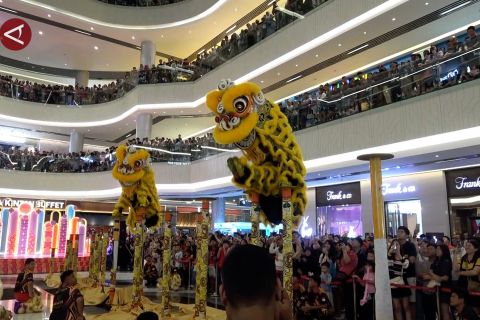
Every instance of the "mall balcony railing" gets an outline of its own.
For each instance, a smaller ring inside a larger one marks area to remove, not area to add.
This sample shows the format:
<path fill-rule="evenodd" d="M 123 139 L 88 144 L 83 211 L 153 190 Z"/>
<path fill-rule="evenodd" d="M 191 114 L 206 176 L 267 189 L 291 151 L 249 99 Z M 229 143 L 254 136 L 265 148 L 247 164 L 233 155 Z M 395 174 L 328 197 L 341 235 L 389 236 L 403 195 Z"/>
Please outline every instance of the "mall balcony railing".
<path fill-rule="evenodd" d="M 408 62 L 402 63 L 398 70 L 382 71 L 365 75 L 343 84 L 339 83 L 322 91 L 318 89 L 280 103 L 294 131 L 301 130 L 370 110 L 426 94 L 480 78 L 480 47 L 465 51 L 448 54 L 439 59 L 431 60 L 424 64 Z M 51 155 L 40 159 L 18 152 L 14 154 L 0 153 L 0 168 L 29 171 L 58 172 L 91 172 L 108 170 L 112 168 L 114 160 L 106 161 L 101 159 L 108 156 L 96 153 L 86 156 L 77 156 L 73 159 L 58 155 Z M 224 152 L 239 152 L 234 146 L 217 145 L 210 134 L 207 139 L 198 144 L 148 145 L 140 145 L 136 147 L 150 150 L 153 162 L 165 162 L 175 165 L 187 165 L 194 161 L 207 158 L 212 155 Z"/>
<path fill-rule="evenodd" d="M 346 83 L 336 82 L 323 90 L 317 89 L 284 101 L 280 103 L 281 108 L 286 115 L 294 131 L 301 130 L 370 110 L 456 85 L 480 78 L 480 50 L 478 46 L 469 50 L 445 55 L 439 59 L 431 60 L 423 64 L 410 62 L 402 63 L 397 70 L 381 71 L 352 78 L 352 81 Z"/>
<path fill-rule="evenodd" d="M 89 153 L 83 152 L 79 154 L 75 153 L 58 154 L 48 153 L 47 155 L 43 154 L 35 154 L 26 150 L 9 150 L 8 152 L 0 151 L 0 168 L 11 170 L 42 172 L 65 173 L 78 173 L 107 171 L 112 169 L 116 161 L 115 152 L 93 152 Z M 156 163 L 161 162 L 173 165 L 188 165 L 193 161 L 204 159 L 217 154 L 225 152 L 237 152 L 234 146 L 217 145 L 212 139 L 201 145 L 197 144 L 175 144 L 171 146 L 163 146 L 146 144 L 138 145 L 134 147 L 146 149 L 150 152 L 151 161 Z"/>
<path fill-rule="evenodd" d="M 131 6 L 144 7 L 155 6 L 159 6 L 171 4 L 186 1 L 184 0 L 96 0 L 105 3 L 114 5 Z"/>
<path fill-rule="evenodd" d="M 177 61 L 160 64 L 152 69 L 127 72 L 123 79 L 119 79 L 111 85 L 98 87 L 80 88 L 72 86 L 48 85 L 21 81 L 9 80 L 6 76 L 0 78 L 0 95 L 20 100 L 46 104 L 74 106 L 104 103 L 118 99 L 139 85 L 194 81 L 273 34 L 309 12 L 331 0 L 317 0 L 313 6 L 302 7 L 295 1 L 290 2 L 288 9 L 276 7 L 268 19 L 262 20 L 253 34 L 246 31 L 245 26 L 241 27 L 242 31 L 238 35 L 235 33 L 230 36 L 228 44 L 215 46 L 201 54 L 191 63 Z M 115 4 L 123 4 L 129 1 L 133 3 L 146 3 L 153 0 L 98 0 Z M 167 0 L 156 0 L 168 2 Z"/>

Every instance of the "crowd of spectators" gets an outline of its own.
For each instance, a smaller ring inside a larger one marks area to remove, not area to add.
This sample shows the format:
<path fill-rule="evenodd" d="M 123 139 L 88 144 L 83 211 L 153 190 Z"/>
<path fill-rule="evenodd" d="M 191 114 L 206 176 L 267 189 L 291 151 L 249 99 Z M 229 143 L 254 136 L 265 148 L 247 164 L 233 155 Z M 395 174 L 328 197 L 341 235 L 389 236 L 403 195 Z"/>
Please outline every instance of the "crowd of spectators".
<path fill-rule="evenodd" d="M 116 162 L 115 151 L 116 147 L 113 146 L 102 151 L 85 151 L 78 153 L 56 153 L 52 151 L 41 151 L 32 148 L 22 149 L 16 147 L 6 146 L 0 147 L 0 168 L 12 170 L 47 172 L 65 172 L 69 173 L 78 172 L 97 172 L 111 170 Z M 134 138 L 127 141 L 126 145 L 135 145 L 149 148 L 152 162 L 168 162 L 174 164 L 186 164 L 196 160 L 205 158 L 211 155 L 221 152 L 214 148 L 233 149 L 233 146 L 218 145 L 214 140 L 212 134 L 210 133 L 203 136 L 182 139 L 181 135 L 174 139 L 166 138 L 142 139 Z"/>
<path fill-rule="evenodd" d="M 104 103 L 120 98 L 138 85 L 178 82 L 185 81 L 193 81 L 240 53 L 244 51 L 296 19 L 295 17 L 279 9 L 274 3 L 272 12 L 268 12 L 260 19 L 246 25 L 239 34 L 233 33 L 230 37 L 226 36 L 220 44 L 199 54 L 194 61 L 169 59 L 165 61 L 160 60 L 158 65 L 141 65 L 126 73 L 123 79 L 118 79 L 108 84 L 98 85 L 91 87 L 84 87 L 77 85 L 63 86 L 65 85 L 39 83 L 26 80 L 20 80 L 6 75 L 0 76 L 0 95 L 20 100 L 48 104 L 74 106 Z M 305 14 L 328 0 L 288 0 L 284 8 L 296 14 Z M 130 3 L 142 5 L 166 4 L 178 1 L 170 0 L 161 1 L 153 0 L 111 0 L 103 2 L 111 2 L 126 5 Z"/>
<path fill-rule="evenodd" d="M 317 89 L 292 98 L 282 102 L 281 106 L 294 130 L 299 130 L 375 108 L 475 79 L 480 78 L 480 41 L 473 26 L 468 28 L 465 40 L 461 44 L 456 37 L 449 39 L 446 47 L 438 47 L 434 45 L 420 53 L 414 53 L 407 59 L 380 66 L 374 70 L 366 72 L 361 71 L 351 78 L 344 77 L 337 82 L 323 84 Z"/>
<path fill-rule="evenodd" d="M 388 253 L 385 262 L 388 266 L 395 320 L 412 319 L 436 320 L 477 319 L 480 305 L 478 296 L 469 295 L 466 290 L 480 293 L 480 238 L 461 239 L 459 235 L 437 239 L 426 235 L 411 234 L 407 227 L 400 227 L 397 231 L 397 236 L 388 236 Z M 365 238 L 348 238 L 344 235 L 327 235 L 319 237 L 301 237 L 299 233 L 294 232 L 293 242 L 294 252 L 293 260 L 294 276 L 293 286 L 294 290 L 293 301 L 295 320 L 324 319 L 373 319 L 375 299 L 375 253 L 372 234 L 367 234 Z M 208 280 L 208 294 L 217 293 L 222 282 L 220 275 L 227 255 L 235 247 L 250 244 L 249 234 L 236 233 L 228 235 L 217 232 L 209 235 Z M 195 235 L 177 233 L 173 236 L 171 270 L 182 278 L 180 288 L 191 289 L 195 286 L 195 269 L 197 246 Z M 162 275 L 162 260 L 163 238 L 159 233 L 149 234 L 143 248 L 147 268 L 150 272 L 146 280 L 153 286 Z M 261 247 L 274 259 L 277 276 L 282 281 L 283 271 L 283 238 L 281 234 L 273 234 L 268 237 L 261 237 Z M 124 261 L 128 265 L 123 269 L 131 269 L 133 257 Z M 402 284 L 421 287 L 421 289 L 402 287 Z M 438 300 L 435 292 L 439 288 Z"/>
<path fill-rule="evenodd" d="M 158 6 L 181 2 L 185 0 L 97 0 L 106 3 L 115 5 L 132 6 L 137 6 L 141 7 L 150 6 Z"/>

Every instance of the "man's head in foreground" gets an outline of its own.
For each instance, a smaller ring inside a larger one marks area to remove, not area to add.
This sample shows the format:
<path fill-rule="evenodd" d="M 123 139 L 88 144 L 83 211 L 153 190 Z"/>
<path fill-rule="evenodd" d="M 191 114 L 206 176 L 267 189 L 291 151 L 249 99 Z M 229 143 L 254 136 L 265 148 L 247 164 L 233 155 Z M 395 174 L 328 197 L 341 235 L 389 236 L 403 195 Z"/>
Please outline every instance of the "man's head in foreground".
<path fill-rule="evenodd" d="M 221 297 L 226 309 L 227 319 L 231 320 L 242 319 L 290 319 L 291 309 L 291 304 L 282 292 L 280 281 L 276 278 L 275 265 L 273 258 L 263 249 L 259 247 L 251 245 L 246 245 L 242 246 L 237 246 L 229 252 L 225 259 L 222 271 L 222 277 L 223 283 L 220 289 Z"/>

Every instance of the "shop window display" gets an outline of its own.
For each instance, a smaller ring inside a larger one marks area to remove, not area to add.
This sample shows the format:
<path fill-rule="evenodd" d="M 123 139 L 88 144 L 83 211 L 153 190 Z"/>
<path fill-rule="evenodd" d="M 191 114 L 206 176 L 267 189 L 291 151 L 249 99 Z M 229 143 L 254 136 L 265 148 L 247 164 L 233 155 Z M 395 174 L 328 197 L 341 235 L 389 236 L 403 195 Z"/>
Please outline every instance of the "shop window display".
<path fill-rule="evenodd" d="M 412 234 L 417 229 L 419 233 L 423 233 L 422 222 L 422 215 L 421 200 L 406 200 L 404 201 L 398 201 L 386 202 L 385 207 L 385 213 L 387 233 L 388 234 L 392 235 L 396 234 L 396 230 L 401 226 L 406 226 Z"/>
<path fill-rule="evenodd" d="M 319 235 L 331 234 L 342 235 L 352 238 L 363 235 L 363 229 L 361 205 L 349 205 L 327 206 L 317 207 L 317 226 Z"/>

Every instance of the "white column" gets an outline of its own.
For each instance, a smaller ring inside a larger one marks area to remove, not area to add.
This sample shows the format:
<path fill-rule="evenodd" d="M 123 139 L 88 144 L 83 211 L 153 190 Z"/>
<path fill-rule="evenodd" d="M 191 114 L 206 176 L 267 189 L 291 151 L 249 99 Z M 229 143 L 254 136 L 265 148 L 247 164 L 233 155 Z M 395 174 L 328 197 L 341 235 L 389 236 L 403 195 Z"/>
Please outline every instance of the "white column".
<path fill-rule="evenodd" d="M 224 223 L 225 221 L 225 199 L 222 197 L 221 197 L 213 201 L 212 202 L 212 214 L 214 223 Z"/>
<path fill-rule="evenodd" d="M 83 87 L 88 87 L 89 77 L 89 71 L 84 71 L 82 70 L 77 72 L 75 78 L 75 82 L 78 86 Z"/>
<path fill-rule="evenodd" d="M 152 126 L 152 115 L 148 113 L 142 113 L 137 116 L 136 121 L 136 137 L 142 139 L 146 138 L 150 139 L 151 138 Z"/>
<path fill-rule="evenodd" d="M 151 67 L 153 64 L 156 64 L 156 45 L 151 41 L 142 41 L 141 46 L 141 55 L 140 64 L 145 65 L 147 65 Z"/>
<path fill-rule="evenodd" d="M 78 153 L 82 151 L 83 150 L 84 140 L 84 135 L 78 132 L 74 131 L 70 134 L 70 138 L 69 151 L 71 153 Z"/>

